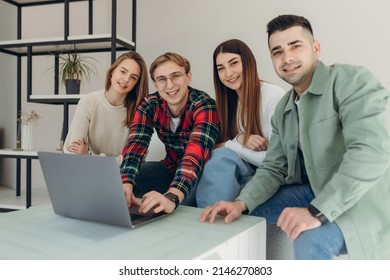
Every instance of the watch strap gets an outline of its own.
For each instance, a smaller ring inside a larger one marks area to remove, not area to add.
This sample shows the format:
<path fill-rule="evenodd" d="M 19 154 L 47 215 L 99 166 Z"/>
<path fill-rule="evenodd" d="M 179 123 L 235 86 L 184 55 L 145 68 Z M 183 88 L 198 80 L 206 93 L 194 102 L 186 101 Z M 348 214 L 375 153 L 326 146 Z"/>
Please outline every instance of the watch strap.
<path fill-rule="evenodd" d="M 311 214 L 313 216 L 319 219 L 321 223 L 322 224 L 323 224 L 327 222 L 328 222 L 328 220 L 324 214 L 315 207 L 314 206 L 310 204 L 308 208 L 308 210 Z"/>
<path fill-rule="evenodd" d="M 175 203 L 175 207 L 174 210 L 178 207 L 180 203 L 179 198 L 177 195 L 171 192 L 166 192 L 165 194 L 164 192 L 164 197 L 165 197 L 171 201 Z"/>

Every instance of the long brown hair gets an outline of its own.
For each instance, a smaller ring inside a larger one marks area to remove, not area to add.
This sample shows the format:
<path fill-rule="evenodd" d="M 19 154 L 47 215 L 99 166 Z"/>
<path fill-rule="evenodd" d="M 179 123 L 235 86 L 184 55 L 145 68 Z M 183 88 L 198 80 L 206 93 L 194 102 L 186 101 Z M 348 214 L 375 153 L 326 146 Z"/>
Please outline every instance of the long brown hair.
<path fill-rule="evenodd" d="M 244 143 L 246 143 L 252 133 L 263 136 L 260 117 L 261 115 L 261 84 L 257 70 L 257 66 L 255 58 L 249 47 L 243 42 L 237 39 L 232 39 L 219 44 L 213 53 L 213 67 L 214 85 L 216 97 L 216 103 L 221 123 L 221 128 L 219 138 L 219 142 L 224 142 L 235 137 L 238 133 L 237 113 L 239 113 L 244 130 Z M 216 61 L 217 56 L 221 53 L 233 53 L 241 56 L 243 70 L 242 85 L 243 93 L 240 97 L 240 108 L 238 108 L 238 96 L 235 90 L 230 89 L 223 84 L 219 78 Z"/>
<path fill-rule="evenodd" d="M 106 76 L 105 90 L 108 91 L 111 86 L 111 77 L 114 70 L 120 63 L 126 59 L 131 59 L 138 63 L 141 69 L 140 76 L 138 81 L 134 87 L 127 95 L 124 102 L 124 105 L 127 109 L 127 116 L 124 122 L 124 126 L 130 127 L 132 121 L 136 110 L 138 106 L 141 102 L 149 93 L 148 80 L 147 67 L 145 62 L 141 55 L 135 51 L 130 51 L 119 56 L 114 62 L 108 70 Z"/>

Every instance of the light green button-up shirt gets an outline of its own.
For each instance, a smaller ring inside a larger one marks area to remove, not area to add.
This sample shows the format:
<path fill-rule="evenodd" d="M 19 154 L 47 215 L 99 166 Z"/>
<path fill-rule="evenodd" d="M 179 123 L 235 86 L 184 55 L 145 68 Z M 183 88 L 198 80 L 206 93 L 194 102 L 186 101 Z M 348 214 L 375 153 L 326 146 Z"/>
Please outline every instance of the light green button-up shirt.
<path fill-rule="evenodd" d="M 297 153 L 299 136 L 305 162 L 305 166 L 315 198 L 312 202 L 331 222 L 335 222 L 342 230 L 350 259 L 390 259 L 390 145 L 389 134 L 386 124 L 386 104 L 390 94 L 366 68 L 339 64 L 328 66 L 319 61 L 315 71 L 311 85 L 301 98 L 298 112 L 294 103 L 295 93 L 291 89 L 279 103 L 272 120 L 273 132 L 265 159 L 253 178 L 246 186 L 237 199 L 242 200 L 250 211 L 271 197 L 281 185 L 301 182 L 301 172 Z"/>

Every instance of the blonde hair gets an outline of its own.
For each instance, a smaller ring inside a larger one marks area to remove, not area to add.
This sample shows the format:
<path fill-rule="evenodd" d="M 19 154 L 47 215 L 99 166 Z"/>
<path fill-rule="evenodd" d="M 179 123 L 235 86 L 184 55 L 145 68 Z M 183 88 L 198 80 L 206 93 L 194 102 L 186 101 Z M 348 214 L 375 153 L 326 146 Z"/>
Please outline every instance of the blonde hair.
<path fill-rule="evenodd" d="M 153 81 L 155 81 L 154 77 L 154 73 L 157 67 L 158 67 L 162 64 L 168 61 L 172 61 L 181 67 L 185 68 L 185 73 L 188 74 L 191 70 L 190 62 L 184 57 L 176 53 L 175 53 L 168 52 L 162 55 L 161 55 L 155 59 L 151 65 L 149 70 L 150 76 Z"/>

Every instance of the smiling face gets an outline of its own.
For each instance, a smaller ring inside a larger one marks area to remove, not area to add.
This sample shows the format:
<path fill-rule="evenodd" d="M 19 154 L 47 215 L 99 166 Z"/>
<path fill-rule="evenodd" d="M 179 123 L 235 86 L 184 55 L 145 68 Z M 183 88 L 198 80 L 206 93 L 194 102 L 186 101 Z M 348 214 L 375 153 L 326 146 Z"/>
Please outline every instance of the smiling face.
<path fill-rule="evenodd" d="M 269 39 L 269 48 L 271 53 L 271 57 L 275 71 L 282 79 L 293 86 L 298 95 L 301 95 L 311 84 L 313 74 L 316 67 L 320 50 L 320 46 L 319 42 L 314 40 L 310 32 L 300 26 L 294 26 L 283 31 L 278 31 L 272 34 Z"/>
<path fill-rule="evenodd" d="M 185 68 L 180 66 L 172 61 L 166 61 L 158 66 L 154 71 L 153 76 L 154 84 L 158 91 L 160 95 L 168 104 L 169 109 L 172 117 L 176 117 L 179 116 L 180 112 L 186 105 L 189 93 L 188 85 L 190 85 L 192 78 L 191 72 L 185 74 Z M 159 83 L 158 80 L 166 80 L 166 83 Z"/>
<path fill-rule="evenodd" d="M 140 77 L 141 69 L 139 65 L 135 60 L 131 59 L 125 59 L 112 71 L 111 78 L 111 82 L 110 91 L 114 91 L 119 94 L 125 96 L 132 90 L 137 83 Z"/>
<path fill-rule="evenodd" d="M 216 60 L 216 67 L 218 72 L 218 76 L 223 85 L 231 89 L 236 91 L 239 96 L 240 96 L 242 90 L 243 78 L 243 68 L 241 59 L 240 55 L 232 53 L 222 53 L 222 52 L 217 55 Z"/>

